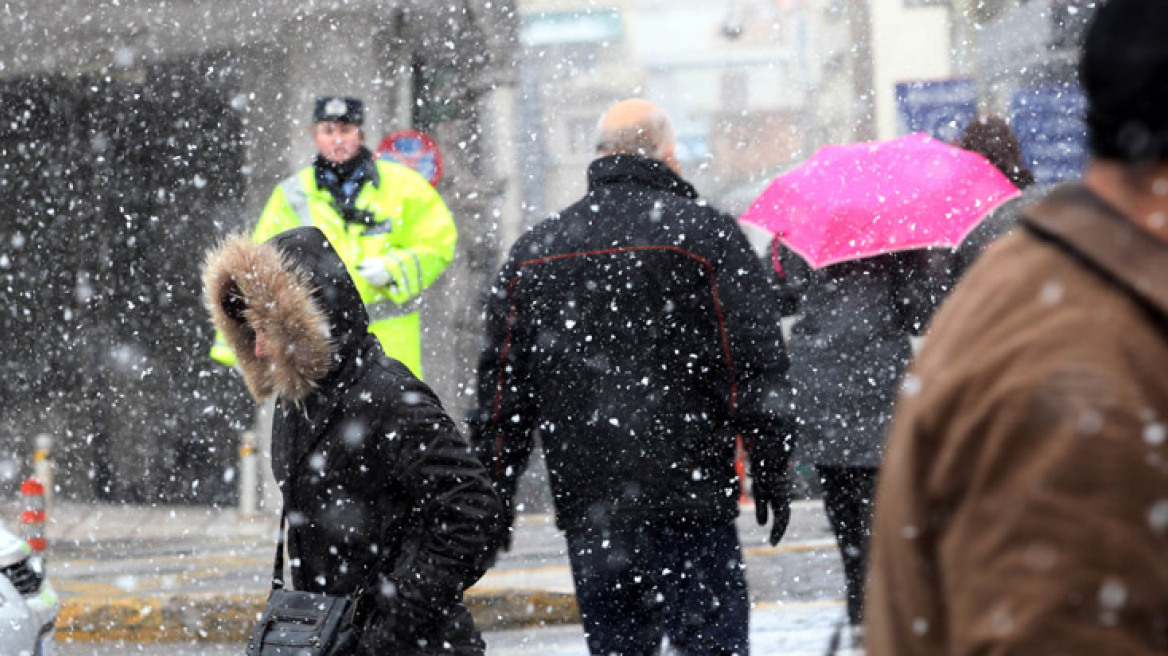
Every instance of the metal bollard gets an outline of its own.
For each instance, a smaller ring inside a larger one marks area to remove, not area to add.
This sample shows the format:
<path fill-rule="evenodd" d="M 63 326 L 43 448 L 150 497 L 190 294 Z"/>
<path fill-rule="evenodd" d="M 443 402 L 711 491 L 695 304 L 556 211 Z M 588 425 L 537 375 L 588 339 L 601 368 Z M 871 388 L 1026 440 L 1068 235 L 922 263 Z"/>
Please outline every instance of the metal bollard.
<path fill-rule="evenodd" d="M 35 437 L 34 468 L 34 476 L 44 487 L 44 493 L 45 511 L 51 511 L 54 499 L 54 470 L 52 458 L 53 435 L 41 433 Z"/>
<path fill-rule="evenodd" d="M 244 431 L 241 435 L 241 443 L 239 449 L 239 468 L 240 472 L 239 505 L 238 511 L 241 516 L 251 516 L 256 514 L 258 510 L 258 460 L 256 450 L 256 437 L 253 431 Z"/>
<path fill-rule="evenodd" d="M 24 499 L 25 507 L 20 516 L 22 537 L 29 545 L 35 554 L 43 556 L 47 546 L 47 541 L 45 533 L 46 512 L 45 507 L 45 489 L 42 483 L 35 478 L 28 478 L 23 481 L 21 488 L 21 493 Z"/>

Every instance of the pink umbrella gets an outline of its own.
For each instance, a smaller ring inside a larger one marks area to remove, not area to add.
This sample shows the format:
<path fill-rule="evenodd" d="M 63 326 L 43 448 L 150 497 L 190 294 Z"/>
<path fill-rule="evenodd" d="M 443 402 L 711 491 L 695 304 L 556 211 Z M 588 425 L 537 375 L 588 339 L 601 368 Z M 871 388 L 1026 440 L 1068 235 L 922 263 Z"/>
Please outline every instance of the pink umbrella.
<path fill-rule="evenodd" d="M 799 166 L 771 182 L 741 219 L 764 227 L 815 268 L 890 252 L 933 246 L 957 246 L 985 215 L 1003 202 L 1020 194 L 1017 188 L 985 158 L 976 153 L 948 145 L 920 132 L 891 140 L 824 147 Z"/>

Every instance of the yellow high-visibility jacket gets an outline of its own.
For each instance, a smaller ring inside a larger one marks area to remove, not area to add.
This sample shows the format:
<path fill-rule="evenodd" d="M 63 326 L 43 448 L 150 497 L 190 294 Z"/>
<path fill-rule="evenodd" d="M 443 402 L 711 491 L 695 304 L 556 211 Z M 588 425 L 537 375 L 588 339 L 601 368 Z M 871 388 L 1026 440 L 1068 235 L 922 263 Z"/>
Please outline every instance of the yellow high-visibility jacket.
<path fill-rule="evenodd" d="M 385 352 L 421 377 L 421 329 L 418 308 L 420 294 L 433 283 L 453 260 L 457 237 L 457 230 L 449 210 L 437 192 L 426 179 L 408 167 L 382 160 L 376 160 L 376 177 L 365 181 L 355 203 L 356 208 L 372 213 L 372 225 L 346 222 L 338 212 L 329 190 L 317 186 L 313 167 L 307 167 L 278 185 L 271 196 L 253 233 L 253 241 L 262 242 L 283 231 L 300 226 L 314 226 L 322 230 L 346 265 L 369 312 L 371 330 L 378 338 Z M 385 265 L 392 278 L 387 286 L 375 286 L 358 273 L 357 268 L 362 261 L 375 257 Z M 217 334 L 210 357 L 223 364 L 233 367 L 236 356 Z"/>

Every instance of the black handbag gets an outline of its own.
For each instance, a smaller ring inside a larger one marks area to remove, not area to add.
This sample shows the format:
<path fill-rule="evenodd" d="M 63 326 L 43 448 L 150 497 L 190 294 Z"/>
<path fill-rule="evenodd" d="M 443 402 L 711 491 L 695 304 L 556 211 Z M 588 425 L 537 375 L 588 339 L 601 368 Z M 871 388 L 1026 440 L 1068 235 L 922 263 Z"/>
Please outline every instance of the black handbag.
<path fill-rule="evenodd" d="M 254 629 L 246 650 L 247 656 L 348 656 L 355 652 L 360 637 L 361 619 L 358 612 L 361 590 L 350 596 L 338 596 L 284 589 L 283 584 L 283 554 L 285 530 L 285 518 L 282 513 L 271 591 L 261 618 Z"/>

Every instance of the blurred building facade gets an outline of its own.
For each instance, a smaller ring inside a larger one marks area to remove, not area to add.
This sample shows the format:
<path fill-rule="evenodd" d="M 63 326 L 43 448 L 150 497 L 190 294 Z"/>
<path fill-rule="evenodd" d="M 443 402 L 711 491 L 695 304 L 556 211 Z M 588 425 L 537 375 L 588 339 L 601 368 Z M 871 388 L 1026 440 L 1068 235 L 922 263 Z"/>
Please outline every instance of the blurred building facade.
<path fill-rule="evenodd" d="M 833 50 L 845 48 L 846 35 L 821 2 L 813 0 L 519 0 L 522 27 L 517 122 L 524 224 L 531 224 L 583 195 L 587 165 L 593 159 L 597 121 L 605 108 L 617 100 L 638 95 L 660 104 L 674 119 L 685 175 L 715 204 L 740 205 L 743 186 L 755 192 L 762 181 L 805 155 L 809 146 L 832 132 L 818 128 L 812 98 L 822 87 Z"/>
<path fill-rule="evenodd" d="M 479 301 L 497 257 L 496 225 L 506 206 L 511 122 L 494 108 L 512 106 L 516 17 L 506 0 L 340 0 L 336 2 L 244 0 L 176 0 L 160 3 L 65 0 L 53 3 L 19 3 L 0 14 L 0 151 L 3 155 L 0 214 L 0 323 L 7 339 L 0 349 L 0 494 L 30 470 L 34 434 L 53 434 L 60 494 L 83 500 L 232 503 L 238 432 L 251 424 L 252 406 L 238 377 L 205 357 L 212 336 L 201 304 L 199 270 L 204 249 L 231 232 L 249 231 L 275 184 L 311 161 L 310 114 L 313 97 L 324 94 L 353 94 L 367 100 L 366 134 L 372 146 L 389 130 L 413 126 L 430 133 L 443 150 L 447 172 L 439 188 L 454 214 L 461 234 L 457 258 L 423 308 L 426 376 L 457 415 L 471 403 L 463 392 L 478 350 Z"/>

